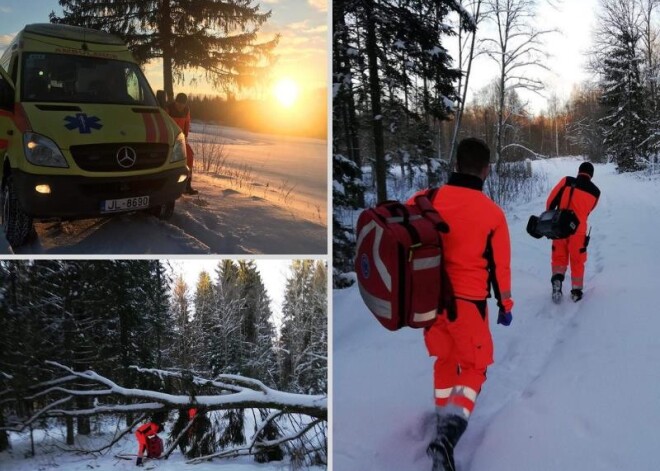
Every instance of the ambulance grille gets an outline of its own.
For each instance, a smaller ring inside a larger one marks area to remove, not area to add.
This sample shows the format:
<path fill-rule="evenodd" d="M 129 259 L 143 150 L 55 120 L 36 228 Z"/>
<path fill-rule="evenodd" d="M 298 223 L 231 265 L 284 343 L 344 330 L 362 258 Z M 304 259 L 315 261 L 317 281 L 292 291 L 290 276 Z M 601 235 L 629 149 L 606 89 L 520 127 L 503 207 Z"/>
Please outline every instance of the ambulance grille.
<path fill-rule="evenodd" d="M 77 165 L 83 170 L 97 172 L 126 172 L 158 168 L 164 164 L 168 156 L 169 148 L 168 144 L 142 143 L 120 143 L 116 144 L 99 144 L 71 146 L 70 151 Z M 126 167 L 120 165 L 117 156 L 118 152 L 124 147 L 128 147 L 134 150 L 136 157 L 135 162 L 132 166 Z"/>

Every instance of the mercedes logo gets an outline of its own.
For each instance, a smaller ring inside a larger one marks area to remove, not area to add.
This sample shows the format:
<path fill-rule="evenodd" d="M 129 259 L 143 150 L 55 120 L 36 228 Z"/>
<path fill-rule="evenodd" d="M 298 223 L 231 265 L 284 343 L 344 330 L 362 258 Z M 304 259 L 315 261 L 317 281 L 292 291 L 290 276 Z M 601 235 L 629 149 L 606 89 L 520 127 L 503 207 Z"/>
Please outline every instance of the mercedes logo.
<path fill-rule="evenodd" d="M 123 168 L 128 168 L 132 167 L 135 163 L 137 158 L 136 152 L 133 148 L 126 146 L 119 149 L 116 155 L 118 164 Z"/>

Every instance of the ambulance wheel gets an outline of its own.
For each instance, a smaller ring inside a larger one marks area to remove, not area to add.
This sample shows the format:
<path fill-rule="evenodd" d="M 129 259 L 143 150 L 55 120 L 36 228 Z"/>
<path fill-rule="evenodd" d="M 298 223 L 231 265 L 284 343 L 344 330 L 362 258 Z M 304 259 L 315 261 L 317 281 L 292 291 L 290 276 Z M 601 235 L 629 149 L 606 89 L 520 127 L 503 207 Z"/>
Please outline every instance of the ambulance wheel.
<path fill-rule="evenodd" d="M 9 243 L 12 247 L 18 247 L 22 245 L 33 230 L 33 221 L 31 217 L 24 213 L 20 206 L 14 187 L 12 174 L 7 176 L 0 198 L 0 206 L 2 209 L 2 228 Z"/>
<path fill-rule="evenodd" d="M 149 209 L 149 213 L 163 220 L 169 220 L 172 216 L 174 211 L 175 201 L 172 201 Z"/>

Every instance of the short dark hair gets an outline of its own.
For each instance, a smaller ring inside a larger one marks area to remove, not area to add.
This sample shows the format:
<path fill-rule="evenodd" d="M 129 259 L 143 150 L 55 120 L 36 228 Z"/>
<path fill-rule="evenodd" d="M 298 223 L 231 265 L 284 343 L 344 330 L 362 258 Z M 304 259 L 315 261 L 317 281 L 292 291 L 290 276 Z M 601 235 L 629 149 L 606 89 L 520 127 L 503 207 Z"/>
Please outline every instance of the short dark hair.
<path fill-rule="evenodd" d="M 483 140 L 476 138 L 465 138 L 459 144 L 457 150 L 457 170 L 462 173 L 466 173 L 478 175 L 490 164 L 490 150 L 488 146 Z"/>
<path fill-rule="evenodd" d="M 188 98 L 186 94 L 184 93 L 179 93 L 176 95 L 175 102 L 183 104 L 187 104 Z"/>
<path fill-rule="evenodd" d="M 588 162 L 583 162 L 580 166 L 578 172 L 578 173 L 582 173 L 587 174 L 591 177 L 593 177 L 594 173 L 594 167 L 592 163 Z"/>

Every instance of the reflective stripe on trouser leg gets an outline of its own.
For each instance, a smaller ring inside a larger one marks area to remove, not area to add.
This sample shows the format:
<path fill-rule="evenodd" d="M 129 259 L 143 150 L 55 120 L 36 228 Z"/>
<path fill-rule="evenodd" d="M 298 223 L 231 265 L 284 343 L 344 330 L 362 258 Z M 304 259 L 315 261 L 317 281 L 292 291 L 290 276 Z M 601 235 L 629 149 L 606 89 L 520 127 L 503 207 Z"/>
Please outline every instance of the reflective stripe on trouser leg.
<path fill-rule="evenodd" d="M 578 289 L 582 290 L 583 288 L 584 277 L 572 277 L 572 288 L 574 289 Z"/>
<path fill-rule="evenodd" d="M 552 270 L 552 274 L 565 274 L 569 263 L 569 247 L 568 240 L 564 239 L 560 240 L 553 240 L 552 245 L 551 264 Z"/>
<path fill-rule="evenodd" d="M 473 389 L 467 386 L 457 385 L 451 391 L 446 404 L 442 406 L 438 405 L 437 410 L 440 415 L 458 415 L 468 420 L 473 411 L 478 393 Z"/>

